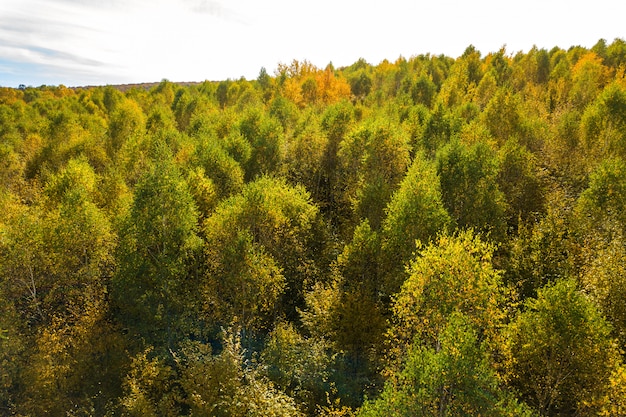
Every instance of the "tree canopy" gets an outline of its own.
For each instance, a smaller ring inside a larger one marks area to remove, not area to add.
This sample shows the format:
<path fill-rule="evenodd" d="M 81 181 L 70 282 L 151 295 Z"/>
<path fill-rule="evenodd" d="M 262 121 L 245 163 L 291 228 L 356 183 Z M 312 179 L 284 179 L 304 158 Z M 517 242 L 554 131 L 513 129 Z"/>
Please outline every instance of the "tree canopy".
<path fill-rule="evenodd" d="M 306 60 L 279 64 L 273 74 L 262 68 L 257 78 L 179 84 L 164 80 L 156 86 L 67 88 L 62 86 L 0 88 L 0 415 L 145 416 L 441 416 L 626 415 L 626 268 L 626 42 L 618 39 L 586 48 L 578 46 L 509 53 L 505 48 L 484 54 L 471 45 L 458 58 L 425 54 L 372 64 L 361 58 L 351 66 L 318 68 Z"/>

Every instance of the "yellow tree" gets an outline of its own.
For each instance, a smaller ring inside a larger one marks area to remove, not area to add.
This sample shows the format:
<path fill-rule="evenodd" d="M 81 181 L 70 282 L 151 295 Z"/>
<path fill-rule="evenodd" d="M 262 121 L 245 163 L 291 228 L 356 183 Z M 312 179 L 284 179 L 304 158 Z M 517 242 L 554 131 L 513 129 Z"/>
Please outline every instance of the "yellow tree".
<path fill-rule="evenodd" d="M 594 100 L 597 95 L 604 87 L 608 80 L 609 74 L 609 69 L 602 64 L 602 59 L 593 52 L 588 52 L 578 59 L 578 60 L 571 70 L 573 84 L 570 93 L 570 99 L 574 105 L 581 109 Z"/>
<path fill-rule="evenodd" d="M 452 313 L 457 312 L 464 314 L 472 325 L 488 340 L 494 340 L 505 316 L 503 306 L 506 299 L 500 271 L 494 268 L 492 261 L 494 246 L 485 242 L 471 232 L 467 231 L 454 236 L 441 236 L 434 242 L 419 252 L 411 263 L 408 277 L 394 301 L 394 323 L 390 335 L 398 340 L 402 349 L 418 336 L 427 346 L 436 346 L 438 336 L 445 328 Z"/>

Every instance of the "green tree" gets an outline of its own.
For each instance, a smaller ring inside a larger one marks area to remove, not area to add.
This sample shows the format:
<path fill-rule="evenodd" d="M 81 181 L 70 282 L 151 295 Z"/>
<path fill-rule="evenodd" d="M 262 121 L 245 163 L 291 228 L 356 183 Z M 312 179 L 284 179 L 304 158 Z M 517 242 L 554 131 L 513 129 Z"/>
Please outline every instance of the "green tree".
<path fill-rule="evenodd" d="M 420 343 L 419 338 L 415 340 L 407 354 L 402 370 L 388 380 L 381 394 L 377 399 L 367 401 L 356 415 L 364 417 L 393 416 L 445 416 L 450 415 L 513 416 L 528 416 L 533 415 L 528 408 L 517 403 L 514 398 L 499 387 L 499 381 L 486 350 L 472 321 L 460 313 L 452 313 L 448 322 L 437 337 L 436 347 Z"/>
<path fill-rule="evenodd" d="M 626 110 L 626 89 L 621 86 L 617 83 L 612 83 L 603 90 L 598 96 L 596 100 L 585 109 L 580 123 L 580 127 L 582 134 L 582 141 L 587 151 L 592 153 L 592 155 L 602 158 L 613 156 L 626 157 L 625 148 L 626 150 Z"/>
<path fill-rule="evenodd" d="M 46 121 L 46 126 L 41 132 L 44 142 L 40 152 L 32 159 L 29 162 L 26 173 L 28 177 L 33 177 L 50 172 L 54 173 L 59 171 L 70 159 L 78 157 L 82 154 L 87 154 L 91 144 L 91 139 L 89 130 L 82 124 L 80 118 L 67 107 L 55 111 L 47 116 Z"/>
<path fill-rule="evenodd" d="M 230 87 L 233 83 L 232 80 L 228 79 L 229 80 L 221 81 L 218 85 L 216 89 L 215 94 L 216 98 L 220 105 L 222 109 L 226 107 L 229 103 L 229 94 L 228 94 Z"/>
<path fill-rule="evenodd" d="M 15 409 L 19 389 L 18 389 L 21 371 L 27 366 L 24 353 L 25 348 L 24 343 L 25 336 L 19 329 L 21 321 L 13 305 L 9 301 L 4 291 L 0 290 L 0 409 L 7 413 L 11 413 Z"/>
<path fill-rule="evenodd" d="M 521 298 L 535 297 L 538 289 L 561 278 L 574 277 L 581 266 L 579 262 L 580 246 L 579 235 L 575 232 L 577 227 L 570 209 L 574 202 L 560 191 L 547 199 L 547 213 L 537 221 L 532 221 L 520 225 L 517 235 L 511 238 L 507 244 L 506 270 L 505 274 L 507 282 L 515 286 Z"/>
<path fill-rule="evenodd" d="M 500 143 L 504 143 L 513 138 L 518 138 L 518 140 L 526 140 L 528 135 L 526 133 L 521 108 L 520 98 L 507 89 L 498 89 L 493 97 L 489 101 L 481 115 L 481 119 L 494 138 Z"/>
<path fill-rule="evenodd" d="M 221 323 L 236 322 L 247 330 L 256 330 L 265 329 L 271 325 L 279 310 L 279 301 L 285 290 L 286 280 L 280 267 L 273 257 L 266 251 L 263 245 L 257 243 L 249 231 L 231 231 L 232 235 L 219 236 L 223 231 L 218 229 L 221 225 L 214 225 L 224 211 L 224 206 L 219 206 L 214 217 L 209 218 L 205 226 L 213 228 L 207 231 L 207 241 L 210 246 L 207 253 L 208 271 L 205 284 L 204 297 L 205 308 L 209 314 L 209 319 Z"/>
<path fill-rule="evenodd" d="M 506 205 L 504 196 L 498 187 L 497 179 L 500 168 L 496 153 L 486 142 L 479 142 L 468 146 L 455 139 L 437 154 L 437 170 L 440 177 L 443 201 L 445 206 L 457 227 L 462 228 L 474 228 L 478 231 L 491 234 L 493 239 L 502 239 L 505 229 L 505 215 Z"/>
<path fill-rule="evenodd" d="M 620 236 L 615 238 L 604 248 L 594 251 L 594 258 L 581 274 L 581 280 L 584 287 L 599 307 L 602 313 L 612 325 L 613 333 L 619 340 L 621 349 L 626 349 L 626 307 L 622 301 L 626 296 L 626 251 L 622 237 Z"/>
<path fill-rule="evenodd" d="M 335 224 L 344 217 L 348 217 L 346 205 L 342 204 L 339 165 L 340 164 L 338 155 L 341 143 L 353 126 L 354 120 L 354 107 L 348 102 L 341 102 L 327 107 L 322 116 L 321 125 L 323 131 L 328 139 L 322 159 L 321 198 L 321 209 L 332 217 Z"/>
<path fill-rule="evenodd" d="M 245 112 L 239 126 L 240 131 L 243 136 L 251 145 L 252 149 L 251 156 L 244 166 L 247 180 L 251 180 L 263 175 L 269 175 L 278 171 L 284 159 L 284 151 L 283 146 L 284 136 L 282 127 L 279 121 L 272 117 L 268 116 L 258 107 L 254 107 Z"/>
<path fill-rule="evenodd" d="M 360 70 L 349 78 L 350 87 L 351 89 L 352 95 L 358 99 L 363 100 L 370 92 L 372 88 L 372 80 L 368 73 L 364 70 Z"/>
<path fill-rule="evenodd" d="M 407 78 L 406 83 L 406 88 L 414 104 L 421 104 L 430 108 L 437 93 L 437 87 L 430 77 L 423 73 L 411 80 Z"/>
<path fill-rule="evenodd" d="M 619 355 L 614 341 L 610 336 L 610 327 L 591 301 L 577 289 L 574 281 L 565 279 L 540 289 L 536 299 L 528 299 L 521 310 L 507 328 L 506 333 L 505 356 L 507 360 L 506 377 L 512 387 L 520 393 L 521 398 L 543 415 L 553 416 L 570 415 L 589 415 L 597 413 L 601 409 L 604 394 L 608 389 L 612 372 L 619 364 Z"/>
<path fill-rule="evenodd" d="M 384 284 L 380 269 L 380 243 L 378 234 L 370 228 L 368 221 L 364 220 L 355 230 L 352 241 L 346 245 L 332 266 L 332 280 L 328 283 L 319 283 L 306 296 L 307 308 L 301 312 L 303 325 L 317 339 L 326 340 L 336 354 L 334 367 L 336 371 L 330 376 L 345 403 L 357 405 L 362 401 L 362 393 L 378 379 L 377 371 L 383 347 L 384 333 L 387 328 L 388 306 L 383 296 Z"/>
<path fill-rule="evenodd" d="M 300 186 L 290 187 L 284 179 L 262 177 L 244 187 L 242 193 L 221 202 L 204 224 L 207 270 L 203 287 L 206 313 L 219 323 L 227 323 L 236 316 L 246 320 L 242 323 L 248 330 L 261 329 L 282 316 L 292 321 L 297 316 L 296 308 L 303 306 L 304 290 L 318 279 L 327 256 L 323 236 L 324 230 L 316 208 L 310 200 L 309 194 Z M 245 317 L 240 316 L 245 309 Z"/>
<path fill-rule="evenodd" d="M 503 47 L 497 52 L 488 54 L 485 58 L 486 71 L 493 74 L 499 87 L 508 85 L 512 72 L 510 61 L 509 57 L 505 55 L 506 53 L 505 47 Z"/>
<path fill-rule="evenodd" d="M 202 167 L 198 167 L 188 173 L 187 181 L 189 188 L 199 212 L 200 220 L 202 220 L 208 217 L 218 203 L 218 195 L 217 190 L 212 180 L 206 177 L 204 169 Z"/>
<path fill-rule="evenodd" d="M 386 209 L 386 217 L 382 226 L 382 258 L 383 266 L 387 279 L 385 294 L 390 295 L 398 291 L 402 283 L 406 277 L 404 269 L 416 250 L 419 244 L 426 244 L 440 232 L 445 232 L 451 221 L 443 203 L 439 181 L 434 164 L 426 160 L 423 155 L 418 153 L 415 157 L 412 164 L 397 190 L 391 199 Z"/>
<path fill-rule="evenodd" d="M 273 95 L 275 87 L 274 86 L 275 80 L 268 74 L 266 68 L 262 67 L 257 78 L 257 83 L 261 89 L 264 102 L 269 102 Z"/>
<path fill-rule="evenodd" d="M 134 201 L 128 218 L 122 227 L 120 249 L 118 253 L 119 267 L 113 281 L 113 298 L 119 313 L 118 319 L 148 342 L 171 347 L 176 337 L 183 333 L 187 334 L 192 330 L 184 328 L 196 313 L 193 307 L 197 284 L 194 279 L 193 268 L 202 242 L 196 233 L 198 214 L 193 198 L 183 177 L 171 159 L 171 155 L 163 144 L 157 148 L 157 159 L 151 169 L 144 176 L 136 188 Z"/>
<path fill-rule="evenodd" d="M 291 397 L 299 403 L 309 415 L 313 415 L 317 410 L 318 406 L 326 401 L 326 395 L 329 390 L 329 379 L 331 367 L 331 357 L 327 354 L 328 347 L 324 339 L 318 339 L 311 337 L 305 338 L 289 323 L 279 323 L 268 337 L 267 342 L 261 354 L 261 362 L 265 367 L 265 374 L 275 383 L 277 388 Z"/>
<path fill-rule="evenodd" d="M 366 218 L 374 229 L 379 229 L 384 217 L 384 210 L 393 193 L 404 176 L 410 162 L 408 139 L 402 130 L 388 126 L 387 122 L 377 121 L 360 129 L 349 136 L 341 143 L 338 155 L 340 159 L 340 168 L 343 179 L 343 200 L 352 204 L 357 220 Z"/>
<path fill-rule="evenodd" d="M 381 302 L 380 295 L 383 289 L 379 266 L 380 252 L 380 243 L 379 236 L 370 226 L 366 219 L 355 230 L 352 242 L 344 247 L 334 266 L 336 284 L 340 293 L 331 315 L 335 321 L 335 331 L 333 339 L 339 351 L 345 351 L 354 355 L 357 363 L 364 362 L 379 346 L 386 326 L 385 319 L 385 308 Z"/>
<path fill-rule="evenodd" d="M 269 105 L 269 115 L 279 120 L 282 126 L 285 131 L 291 130 L 298 120 L 299 111 L 297 106 L 291 101 L 281 96 L 274 98 Z"/>
<path fill-rule="evenodd" d="M 626 62 L 626 42 L 624 39 L 616 38 L 607 48 L 606 53 L 608 64 L 614 68 L 618 68 Z"/>
<path fill-rule="evenodd" d="M 134 356 L 131 363 L 129 372 L 124 381 L 124 387 L 125 395 L 120 398 L 120 406 L 123 415 L 132 416 L 145 416 L 149 417 L 164 416 L 168 417 L 181 416 L 183 395 L 176 383 L 176 371 L 159 356 L 153 354 L 153 349 L 149 347 Z"/>
<path fill-rule="evenodd" d="M 179 382 L 185 393 L 185 402 L 190 409 L 191 415 L 210 415 L 218 417 L 298 417 L 302 415 L 294 400 L 279 389 L 263 374 L 263 369 L 247 360 L 248 353 L 243 349 L 240 338 L 232 329 L 222 335 L 222 351 L 218 354 L 212 353 L 210 347 L 197 342 L 187 342 L 181 350 L 181 354 L 176 357 L 176 362 L 180 375 Z"/>
<path fill-rule="evenodd" d="M 588 188 L 582 192 L 576 203 L 575 212 L 586 230 L 597 230 L 609 235 L 615 232 L 611 229 L 625 230 L 626 224 L 626 163 L 620 158 L 611 158 L 601 162 L 590 175 Z"/>
<path fill-rule="evenodd" d="M 117 105 L 110 118 L 108 126 L 108 134 L 107 151 L 111 159 L 115 161 L 114 157 L 125 142 L 132 138 L 136 140 L 145 134 L 146 124 L 145 116 L 136 101 L 130 100 L 125 100 Z"/>
<path fill-rule="evenodd" d="M 195 153 L 195 161 L 199 168 L 204 169 L 204 175 L 213 182 L 218 199 L 223 199 L 240 192 L 244 184 L 244 179 L 245 173 L 240 163 L 220 144 L 218 140 L 210 136 L 204 136 L 196 138 L 197 143 Z M 247 149 L 244 143 L 244 147 L 243 154 Z M 224 145 L 228 146 L 228 140 L 226 140 Z"/>
<path fill-rule="evenodd" d="M 570 93 L 571 102 L 576 106 L 581 109 L 594 100 L 598 93 L 602 90 L 608 79 L 608 70 L 603 64 L 601 58 L 593 52 L 588 52 L 579 58 L 571 70 L 573 84 Z"/>
<path fill-rule="evenodd" d="M 300 416 L 301 412 L 297 407 L 294 400 L 275 387 L 263 374 L 263 370 L 248 360 L 246 351 L 242 347 L 240 337 L 231 329 L 222 334 L 222 348 L 220 353 L 214 352 L 210 345 L 195 341 L 185 341 L 177 351 L 172 353 L 172 360 L 167 360 L 150 347 L 134 356 L 127 376 L 124 382 L 125 393 L 120 399 L 120 410 L 124 416 L 178 416 L 182 415 L 228 417 L 260 416 L 283 417 Z"/>
<path fill-rule="evenodd" d="M 286 143 L 287 150 L 285 160 L 285 168 L 287 172 L 287 177 L 295 183 L 303 184 L 317 202 L 324 198 L 323 193 L 323 164 L 324 152 L 328 143 L 328 139 L 323 133 L 320 127 L 318 120 L 312 113 L 304 116 L 300 122 L 301 126 L 296 131 L 293 138 Z"/>
<path fill-rule="evenodd" d="M 508 140 L 499 151 L 500 167 L 497 178 L 499 188 L 502 192 L 506 201 L 506 215 L 508 225 L 515 230 L 519 226 L 518 221 L 526 222 L 535 218 L 544 213 L 546 204 L 544 186 L 539 171 L 537 158 L 524 147 L 514 140 Z"/>
<path fill-rule="evenodd" d="M 2 258 L 0 273 L 2 285 L 0 294 L 14 305 L 3 305 L 7 318 L 19 318 L 19 327 L 9 328 L 13 337 L 20 336 L 19 340 L 27 347 L 22 358 L 14 358 L 18 364 L 23 360 L 30 364 L 21 369 L 19 383 L 23 387 L 14 399 L 17 408 L 32 414 L 60 414 L 72 408 L 76 410 L 94 409 L 103 412 L 106 400 L 101 393 L 114 394 L 120 365 L 115 354 L 110 355 L 108 350 L 115 339 L 113 328 L 106 320 L 106 289 L 114 267 L 115 236 L 107 217 L 92 201 L 97 176 L 85 160 L 71 160 L 63 170 L 49 179 L 41 206 L 17 211 L 11 215 L 12 231 L 4 236 L 5 240 L 0 251 Z"/>
<path fill-rule="evenodd" d="M 451 110 L 441 102 L 437 102 L 431 112 L 426 124 L 420 143 L 428 157 L 434 156 L 439 149 L 449 142 L 454 135 L 460 131 L 460 120 L 452 114 Z"/>

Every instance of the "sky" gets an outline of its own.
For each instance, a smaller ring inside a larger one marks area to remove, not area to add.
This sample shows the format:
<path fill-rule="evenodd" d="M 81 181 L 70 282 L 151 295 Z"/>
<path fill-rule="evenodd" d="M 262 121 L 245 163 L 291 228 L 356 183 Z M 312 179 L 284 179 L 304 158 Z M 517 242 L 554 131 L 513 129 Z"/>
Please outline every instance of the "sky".
<path fill-rule="evenodd" d="M 107 0 L 0 0 L 0 85 L 9 87 L 51 85 L 79 86 L 155 82 L 167 79 L 173 82 L 236 79 L 255 79 L 263 66 L 271 75 L 279 64 L 304 59 L 321 68 L 332 62 L 335 67 L 347 66 L 362 58 L 374 66 L 382 61 L 425 54 L 459 57 L 470 43 L 485 55 L 506 46 L 507 53 L 526 52 L 534 46 L 550 49 L 556 46 L 566 49 L 576 45 L 591 47 L 602 37 L 610 43 L 616 38 L 626 38 L 626 3 L 622 0 L 533 0 L 517 1 L 495 0 L 383 0 Z"/>

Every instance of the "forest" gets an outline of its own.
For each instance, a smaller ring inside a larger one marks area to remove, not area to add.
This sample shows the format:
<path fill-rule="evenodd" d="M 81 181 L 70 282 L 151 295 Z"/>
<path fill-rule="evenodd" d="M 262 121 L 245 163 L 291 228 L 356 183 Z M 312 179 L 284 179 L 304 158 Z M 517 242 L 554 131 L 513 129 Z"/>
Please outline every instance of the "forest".
<path fill-rule="evenodd" d="M 282 416 L 359 417 L 413 416 L 626 416 L 626 41 L 599 41 L 591 48 L 578 46 L 511 53 L 504 49 L 484 55 L 471 45 L 457 58 L 426 54 L 373 64 L 361 59 L 350 66 L 319 68 L 307 61 L 278 64 L 272 74 L 262 67 L 256 80 L 232 79 L 184 85 L 164 80 L 152 88 L 42 86 L 0 89 L 0 416 Z"/>

